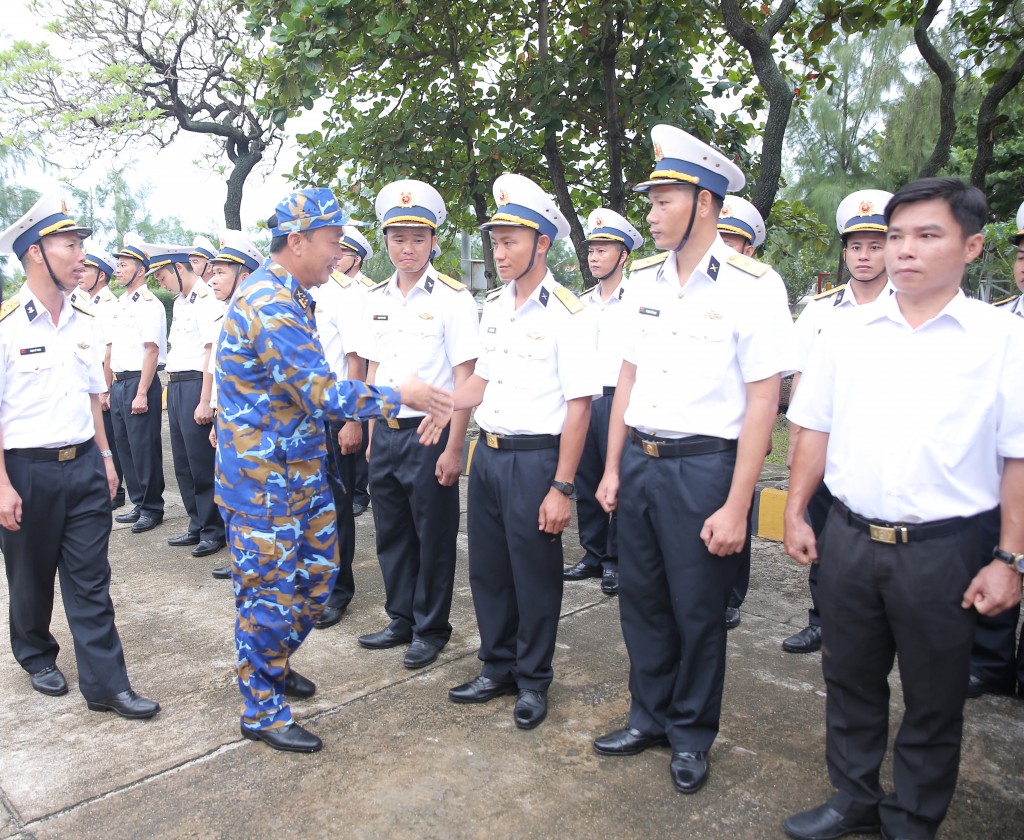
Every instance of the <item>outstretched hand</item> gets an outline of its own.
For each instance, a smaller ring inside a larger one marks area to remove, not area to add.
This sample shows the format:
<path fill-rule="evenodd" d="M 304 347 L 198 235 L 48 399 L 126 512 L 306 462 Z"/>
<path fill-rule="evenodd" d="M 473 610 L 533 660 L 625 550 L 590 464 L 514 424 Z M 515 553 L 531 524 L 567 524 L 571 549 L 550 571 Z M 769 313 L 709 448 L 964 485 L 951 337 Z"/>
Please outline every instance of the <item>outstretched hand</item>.
<path fill-rule="evenodd" d="M 452 392 L 430 385 L 413 375 L 400 388 L 401 397 L 404 405 L 417 410 L 427 412 L 426 416 L 419 426 L 420 442 L 425 445 L 435 444 L 450 421 L 454 408 L 454 401 Z"/>

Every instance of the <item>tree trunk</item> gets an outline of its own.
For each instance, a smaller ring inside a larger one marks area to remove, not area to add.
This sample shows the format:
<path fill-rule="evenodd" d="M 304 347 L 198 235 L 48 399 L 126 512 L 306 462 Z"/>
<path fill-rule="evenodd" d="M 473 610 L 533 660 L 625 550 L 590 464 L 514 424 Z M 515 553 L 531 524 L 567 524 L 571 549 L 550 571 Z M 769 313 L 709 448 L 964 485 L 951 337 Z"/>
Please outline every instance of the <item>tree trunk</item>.
<path fill-rule="evenodd" d="M 251 151 L 238 155 L 233 161 L 233 166 L 227 182 L 227 194 L 224 206 L 225 223 L 227 228 L 233 230 L 242 230 L 241 215 L 241 205 L 245 180 L 263 157 L 263 151 L 260 147 L 257 151 Z M 268 209 L 267 216 L 271 215 Z"/>
<path fill-rule="evenodd" d="M 609 208 L 621 214 L 626 215 L 626 191 L 623 168 L 623 148 L 626 142 L 625 132 L 621 115 L 617 87 L 617 53 L 623 37 L 624 16 L 621 11 L 615 19 L 607 21 L 605 35 L 603 39 L 601 56 L 606 108 L 605 135 L 607 148 L 609 181 L 608 202 Z"/>
<path fill-rule="evenodd" d="M 971 174 L 971 184 L 984 191 L 987 174 L 993 160 L 995 140 L 995 128 L 1008 121 L 1008 117 L 998 115 L 998 109 L 1001 102 L 1024 78 L 1024 50 L 1021 50 L 1014 62 L 988 91 L 979 108 L 977 124 L 977 152 Z"/>
<path fill-rule="evenodd" d="M 940 54 L 928 37 L 928 28 L 936 16 L 942 0 L 928 0 L 924 10 L 914 26 L 914 36 L 919 52 L 940 82 L 940 100 L 939 104 L 940 128 L 932 153 L 918 174 L 919 178 L 935 176 L 949 161 L 951 147 L 956 127 L 955 99 L 957 86 L 956 74 L 950 65 Z"/>

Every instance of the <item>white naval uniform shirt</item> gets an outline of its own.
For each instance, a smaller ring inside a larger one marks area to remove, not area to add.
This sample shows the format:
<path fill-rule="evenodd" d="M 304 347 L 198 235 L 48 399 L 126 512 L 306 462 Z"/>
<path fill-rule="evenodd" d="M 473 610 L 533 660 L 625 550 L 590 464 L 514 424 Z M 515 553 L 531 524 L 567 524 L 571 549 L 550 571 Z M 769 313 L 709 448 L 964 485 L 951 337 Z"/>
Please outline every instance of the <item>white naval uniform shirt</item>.
<path fill-rule="evenodd" d="M 367 295 L 364 320 L 366 341 L 361 356 L 378 364 L 375 376 L 375 385 L 398 387 L 413 373 L 429 384 L 450 390 L 454 387 L 453 367 L 480 356 L 476 302 L 463 285 L 457 290 L 441 279 L 433 266 L 429 266 L 406 297 L 398 290 L 397 274 Z M 403 405 L 398 417 L 422 416 L 423 412 L 412 410 Z"/>
<path fill-rule="evenodd" d="M 1024 295 L 1019 295 L 1006 310 L 1013 315 L 1024 318 Z"/>
<path fill-rule="evenodd" d="M 877 301 L 822 334 L 788 414 L 795 424 L 829 434 L 824 479 L 833 495 L 861 516 L 891 522 L 918 522 L 973 515 L 997 506 L 1003 458 L 1024 458 L 1024 324 L 959 291 L 938 316 L 912 330 L 898 307 L 899 293 Z"/>
<path fill-rule="evenodd" d="M 636 379 L 625 414 L 626 425 L 657 437 L 676 438 L 699 434 L 738 440 L 746 409 L 746 384 L 791 371 L 794 365 L 793 328 L 784 285 L 777 272 L 730 249 L 718 236 L 684 286 L 680 289 L 674 255 L 655 265 L 633 269 L 628 297 L 632 313 L 631 338 L 624 358 L 636 366 Z M 760 276 L 750 274 L 739 265 L 751 266 Z"/>
<path fill-rule="evenodd" d="M 316 303 L 315 318 L 317 329 L 326 359 L 332 371 L 338 379 L 349 379 L 347 354 L 357 352 L 366 344 L 362 336 L 364 328 L 364 314 L 367 292 L 365 286 L 353 278 L 335 271 L 327 282 L 310 290 Z"/>
<path fill-rule="evenodd" d="M 167 340 L 168 345 L 166 368 L 167 372 L 203 371 L 207 363 L 206 345 L 215 342 L 218 336 L 220 323 L 218 316 L 223 314 L 224 308 L 213 292 L 203 280 L 198 279 L 188 295 L 180 294 L 174 298 L 171 328 Z"/>
<path fill-rule="evenodd" d="M 859 304 L 847 283 L 816 297 L 808 303 L 798 318 L 795 325 L 796 345 L 796 371 L 803 372 L 810 358 L 815 338 L 837 318 L 844 318 L 860 306 L 869 305 L 895 292 L 891 284 L 888 280 L 875 300 L 865 304 Z"/>
<path fill-rule="evenodd" d="M 616 387 L 626 347 L 629 343 L 629 332 L 632 322 L 629 304 L 627 298 L 629 294 L 629 278 L 623 278 L 607 300 L 602 300 L 600 283 L 579 298 L 592 313 L 596 328 L 596 360 L 602 385 L 608 387 Z"/>
<path fill-rule="evenodd" d="M 27 448 L 57 448 L 88 441 L 95 433 L 90 394 L 99 394 L 107 390 L 102 370 L 105 347 L 98 342 L 94 318 L 62 296 L 62 307 L 55 325 L 49 313 L 26 285 L 3 308 L 9 313 L 0 320 L 0 426 L 4 449 Z"/>
<path fill-rule="evenodd" d="M 525 303 L 516 310 L 515 282 L 511 282 L 485 304 L 480 324 L 482 354 L 476 365 L 476 374 L 487 381 L 482 402 L 474 414 L 479 425 L 485 431 L 506 435 L 531 434 L 561 434 L 567 414 L 567 400 L 601 394 L 601 379 L 594 361 L 596 349 L 596 331 L 593 313 L 581 306 L 572 293 L 556 282 L 549 271 Z M 562 299 L 569 300 L 576 315 Z"/>
<path fill-rule="evenodd" d="M 116 373 L 141 370 L 144 357 L 145 343 L 155 343 L 158 348 L 158 364 L 166 363 L 167 343 L 167 329 L 166 314 L 163 303 L 143 284 L 135 291 L 122 293 L 112 321 L 111 348 L 111 370 Z"/>

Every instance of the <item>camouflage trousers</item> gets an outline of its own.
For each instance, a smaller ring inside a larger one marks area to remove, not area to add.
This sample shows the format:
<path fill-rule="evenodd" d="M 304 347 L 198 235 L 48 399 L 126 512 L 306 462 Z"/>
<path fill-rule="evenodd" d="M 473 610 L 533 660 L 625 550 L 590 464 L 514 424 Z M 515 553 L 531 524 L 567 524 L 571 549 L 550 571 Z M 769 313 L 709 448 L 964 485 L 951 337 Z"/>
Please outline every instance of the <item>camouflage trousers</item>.
<path fill-rule="evenodd" d="M 235 639 L 239 690 L 243 698 L 242 725 L 256 730 L 281 727 L 292 723 L 291 711 L 284 697 L 285 680 L 289 670 L 289 659 L 311 630 L 333 588 L 338 569 L 335 508 L 329 491 L 315 496 L 307 512 L 289 517 L 259 517 L 223 510 L 232 561 L 232 575 L 236 606 Z"/>

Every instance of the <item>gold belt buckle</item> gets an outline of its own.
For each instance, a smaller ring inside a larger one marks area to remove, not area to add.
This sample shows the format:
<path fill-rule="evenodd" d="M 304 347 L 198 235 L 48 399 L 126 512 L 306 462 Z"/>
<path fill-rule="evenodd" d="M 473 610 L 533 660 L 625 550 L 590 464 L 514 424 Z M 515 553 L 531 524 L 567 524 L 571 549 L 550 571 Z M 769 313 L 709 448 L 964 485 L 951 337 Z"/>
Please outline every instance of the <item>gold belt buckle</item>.
<path fill-rule="evenodd" d="M 58 452 L 58 461 L 61 462 L 69 461 L 75 459 L 77 451 L 77 446 L 71 446 L 60 449 Z"/>
<path fill-rule="evenodd" d="M 898 542 L 909 543 L 908 534 L 906 526 L 884 526 L 869 524 L 869 535 L 871 540 L 882 543 L 894 545 Z"/>
<path fill-rule="evenodd" d="M 660 454 L 658 446 L 656 442 L 641 439 L 642 448 L 646 455 L 656 458 L 660 458 Z"/>
<path fill-rule="evenodd" d="M 485 442 L 487 446 L 491 448 L 498 449 L 499 447 L 499 435 L 492 433 L 485 433 Z"/>
<path fill-rule="evenodd" d="M 399 429 L 399 423 L 397 418 L 387 418 L 386 422 L 389 428 L 394 429 Z"/>

